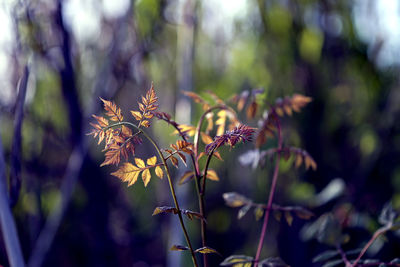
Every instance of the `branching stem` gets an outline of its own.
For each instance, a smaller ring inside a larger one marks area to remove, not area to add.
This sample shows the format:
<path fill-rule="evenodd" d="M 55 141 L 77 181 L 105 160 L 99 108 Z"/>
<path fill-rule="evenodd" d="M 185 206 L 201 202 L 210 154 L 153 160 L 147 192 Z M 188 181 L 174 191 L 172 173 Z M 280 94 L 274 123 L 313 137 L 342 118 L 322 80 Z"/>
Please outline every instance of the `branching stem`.
<path fill-rule="evenodd" d="M 198 267 L 198 265 L 194 251 L 190 241 L 190 239 L 183 221 L 182 215 L 176 195 L 172 180 L 168 166 L 166 161 L 163 155 L 161 150 L 155 141 L 144 131 L 134 124 L 127 122 L 119 122 L 108 127 L 106 128 L 116 127 L 124 125 L 126 125 L 136 129 L 138 131 L 142 133 L 150 142 L 158 152 L 160 160 L 162 161 L 167 176 L 170 189 L 173 199 L 175 207 L 178 211 L 178 215 L 179 219 L 186 241 L 191 253 L 192 259 L 194 266 Z"/>

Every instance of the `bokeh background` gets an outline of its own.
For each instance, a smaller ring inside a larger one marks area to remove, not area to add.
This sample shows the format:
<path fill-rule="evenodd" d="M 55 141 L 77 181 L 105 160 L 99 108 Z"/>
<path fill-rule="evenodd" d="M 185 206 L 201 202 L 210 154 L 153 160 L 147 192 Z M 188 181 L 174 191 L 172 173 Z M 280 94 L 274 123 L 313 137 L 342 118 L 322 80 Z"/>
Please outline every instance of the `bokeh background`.
<path fill-rule="evenodd" d="M 284 144 L 305 148 L 318 164 L 318 170 L 293 169 L 291 161 L 282 163 L 275 202 L 284 205 L 302 205 L 316 213 L 311 222 L 326 212 L 333 212 L 351 239 L 344 245 L 346 249 L 359 248 L 379 226 L 377 219 L 384 204 L 390 200 L 395 208 L 400 208 L 400 91 L 399 83 L 400 45 L 400 0 L 154 0 L 25 0 L 1 0 L 0 6 L 0 130 L 7 175 L 10 186 L 9 197 L 25 261 L 31 266 L 190 266 L 189 254 L 168 251 L 173 244 L 183 244 L 177 218 L 168 215 L 150 216 L 156 206 L 172 205 L 166 180 L 153 179 L 146 189 L 140 182 L 129 188 L 110 174 L 116 168 L 99 166 L 103 159 L 100 146 L 87 135 L 91 114 L 101 114 L 101 97 L 115 101 L 128 114 L 153 81 L 163 111 L 170 113 L 179 123 L 195 123 L 202 110 L 181 94 L 182 89 L 203 95 L 210 90 L 224 100 L 245 90 L 264 89 L 258 103 L 266 107 L 277 98 L 298 93 L 312 97 L 314 101 L 299 114 L 284 118 Z M 224 161 L 211 163 L 222 180 L 208 183 L 207 198 L 209 246 L 218 250 L 224 257 L 210 256 L 211 266 L 217 266 L 226 257 L 233 254 L 254 255 L 261 227 L 250 212 L 242 220 L 237 220 L 237 210 L 227 207 L 221 197 L 224 192 L 236 191 L 260 203 L 266 203 L 272 172 L 271 164 L 253 170 L 238 163 L 239 156 L 254 146 L 245 143 L 232 150 L 221 149 Z M 271 219 L 262 257 L 278 256 L 292 266 L 322 266 L 311 261 L 314 256 L 331 247 L 304 236 L 304 228 L 309 222 L 295 218 L 292 225 Z M 400 254 L 400 234 L 393 232 L 375 243 L 367 255 L 387 262 Z M 184 207 L 197 210 L 195 187 L 191 183 L 178 187 L 178 197 Z M 152 134 L 164 147 L 175 141 L 171 128 L 160 122 L 153 122 Z M 200 246 L 198 221 L 186 221 L 195 246 Z M 0 265 L 9 266 L 3 240 L 0 244 Z M 154 153 L 145 143 L 137 155 L 145 157 Z M 248 124 L 257 128 L 257 120 L 249 120 Z"/>

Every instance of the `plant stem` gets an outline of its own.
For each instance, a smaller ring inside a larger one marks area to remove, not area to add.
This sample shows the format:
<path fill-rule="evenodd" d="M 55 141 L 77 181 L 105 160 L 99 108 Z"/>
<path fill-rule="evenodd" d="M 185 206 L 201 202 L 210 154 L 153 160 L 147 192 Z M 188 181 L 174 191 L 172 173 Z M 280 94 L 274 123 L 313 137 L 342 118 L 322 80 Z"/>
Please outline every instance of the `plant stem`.
<path fill-rule="evenodd" d="M 114 127 L 122 125 L 127 125 L 132 127 L 141 132 L 152 144 L 157 151 L 159 155 L 159 157 L 163 163 L 167 176 L 170 189 L 176 209 L 178 210 L 178 215 L 179 219 L 186 241 L 191 253 L 193 264 L 194 266 L 198 267 L 198 265 L 194 251 L 190 241 L 190 239 L 183 221 L 182 215 L 176 195 L 172 180 L 168 166 L 166 161 L 159 147 L 155 141 L 145 132 L 137 126 L 131 123 L 127 122 L 119 122 L 108 127 Z"/>
<path fill-rule="evenodd" d="M 353 267 L 357 266 L 358 263 L 362 257 L 366 252 L 368 249 L 379 236 L 383 234 L 391 228 L 393 226 L 390 224 L 388 225 L 387 225 L 378 229 L 373 235 L 366 245 L 365 245 L 360 253 L 357 258 L 350 266 Z"/>
<path fill-rule="evenodd" d="M 261 233 L 259 241 L 255 259 L 254 262 L 256 267 L 258 266 L 258 264 L 266 232 L 269 218 L 270 211 L 272 206 L 273 198 L 276 188 L 277 181 L 279 170 L 280 157 L 280 153 L 277 153 L 275 167 L 272 180 L 271 189 L 270 187 L 269 197 L 266 210 Z M 276 123 L 278 134 L 278 149 L 279 151 L 282 147 L 282 142 L 281 129 L 279 120 L 277 120 Z"/>
<path fill-rule="evenodd" d="M 192 159 L 195 171 L 195 181 L 200 213 L 206 219 L 205 203 L 204 196 L 205 184 L 203 181 L 203 188 L 200 187 L 200 181 L 201 175 L 198 160 L 198 153 L 199 139 L 202 125 L 208 113 L 210 113 L 218 109 L 228 109 L 228 107 L 222 105 L 218 105 L 210 108 L 203 113 L 198 122 L 194 138 L 194 155 L 192 155 Z M 202 246 L 205 247 L 206 245 L 206 220 L 201 220 L 201 230 Z M 206 252 L 203 256 L 203 261 L 204 267 L 208 267 L 208 262 L 207 255 Z M 205 174 L 203 178 L 205 181 Z"/>
<path fill-rule="evenodd" d="M 340 245 L 339 243 L 337 246 L 337 250 L 340 254 L 342 259 L 345 264 L 345 267 L 351 267 L 352 265 L 349 260 L 348 260 L 346 255 Z"/>

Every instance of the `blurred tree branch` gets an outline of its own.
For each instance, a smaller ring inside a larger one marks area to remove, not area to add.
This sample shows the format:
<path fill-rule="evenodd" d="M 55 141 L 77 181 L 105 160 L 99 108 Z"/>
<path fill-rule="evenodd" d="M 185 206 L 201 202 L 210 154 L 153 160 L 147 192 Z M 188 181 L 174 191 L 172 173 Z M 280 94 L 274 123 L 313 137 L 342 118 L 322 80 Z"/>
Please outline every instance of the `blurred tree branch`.
<path fill-rule="evenodd" d="M 2 144 L 1 137 L 0 139 L 0 220 L 1 228 L 9 261 L 10 266 L 17 267 L 21 267 L 25 266 L 25 265 L 22 253 L 14 220 L 9 204 L 7 196 L 6 179 L 6 173 L 5 163 Z"/>

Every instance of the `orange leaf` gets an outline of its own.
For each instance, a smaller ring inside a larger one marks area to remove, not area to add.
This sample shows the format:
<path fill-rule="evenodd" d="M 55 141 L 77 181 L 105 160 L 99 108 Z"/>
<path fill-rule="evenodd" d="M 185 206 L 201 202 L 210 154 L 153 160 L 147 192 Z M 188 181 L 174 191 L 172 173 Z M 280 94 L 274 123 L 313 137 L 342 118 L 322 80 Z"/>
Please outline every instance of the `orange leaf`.
<path fill-rule="evenodd" d="M 217 174 L 214 170 L 208 170 L 207 173 L 207 178 L 213 181 L 218 181 L 220 180 Z"/>
<path fill-rule="evenodd" d="M 136 120 L 140 121 L 142 118 L 142 114 L 138 111 L 130 111 L 132 115 Z"/>
<path fill-rule="evenodd" d="M 100 98 L 104 105 L 104 108 L 106 112 L 106 115 L 110 117 L 110 120 L 115 121 L 122 121 L 123 119 L 122 113 L 120 108 L 116 106 L 117 105 L 113 102 L 105 100 L 101 98 Z"/>
<path fill-rule="evenodd" d="M 199 134 L 201 134 L 201 138 L 204 144 L 206 144 L 206 145 L 213 142 L 213 139 L 208 135 L 202 132 Z"/>

